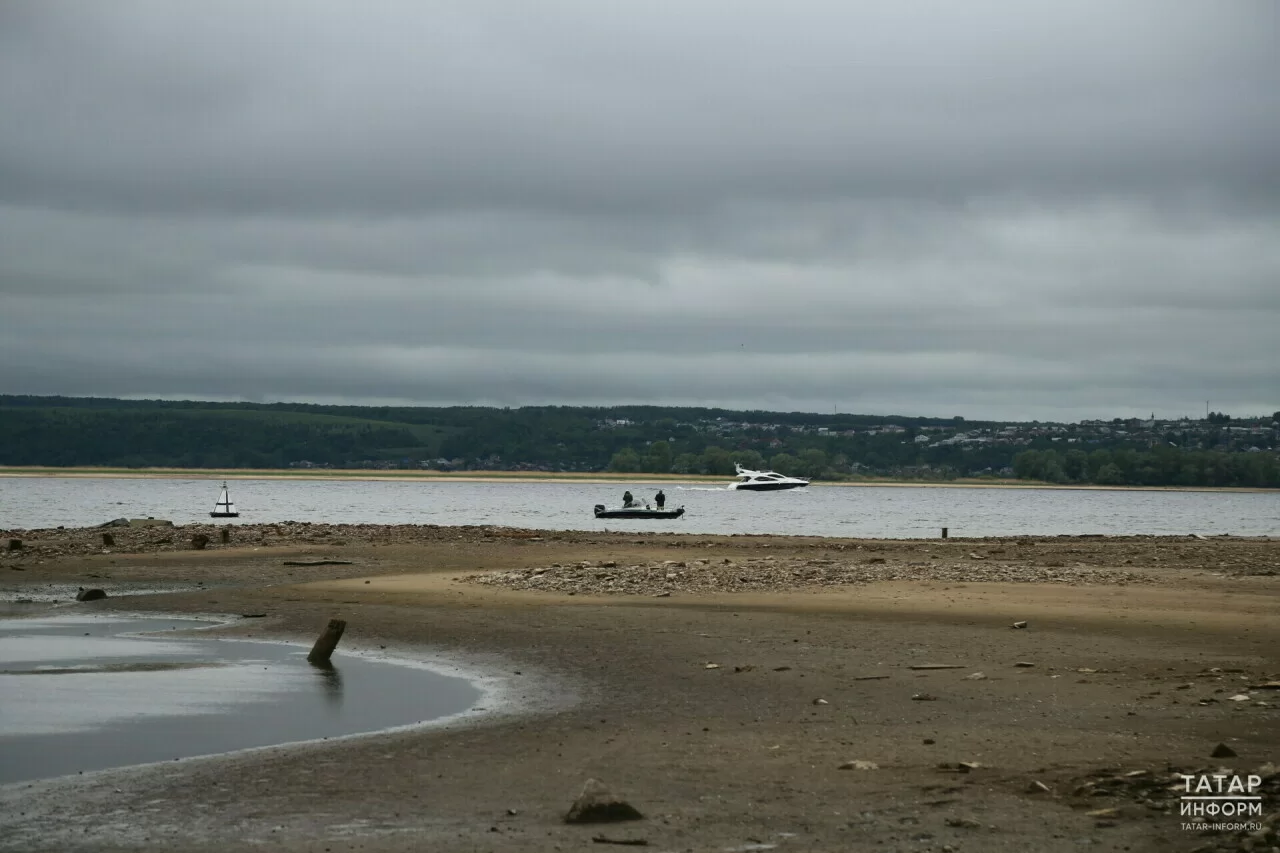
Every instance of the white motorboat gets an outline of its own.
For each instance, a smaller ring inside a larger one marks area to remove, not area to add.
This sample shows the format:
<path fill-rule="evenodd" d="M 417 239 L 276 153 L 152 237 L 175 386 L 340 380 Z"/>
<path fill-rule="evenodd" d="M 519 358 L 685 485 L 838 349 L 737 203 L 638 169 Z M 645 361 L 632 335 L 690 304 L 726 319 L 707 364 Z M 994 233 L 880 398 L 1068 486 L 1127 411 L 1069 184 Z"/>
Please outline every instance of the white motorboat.
<path fill-rule="evenodd" d="M 772 471 L 757 471 L 746 469 L 735 463 L 738 478 L 727 487 L 732 490 L 767 491 L 783 490 L 804 487 L 810 484 L 809 479 L 785 476 Z"/>

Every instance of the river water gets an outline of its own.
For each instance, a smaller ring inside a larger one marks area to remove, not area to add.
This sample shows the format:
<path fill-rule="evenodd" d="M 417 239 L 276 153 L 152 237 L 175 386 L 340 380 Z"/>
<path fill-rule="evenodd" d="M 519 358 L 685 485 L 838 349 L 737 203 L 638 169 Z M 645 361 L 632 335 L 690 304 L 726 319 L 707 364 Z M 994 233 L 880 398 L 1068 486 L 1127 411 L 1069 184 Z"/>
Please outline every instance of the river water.
<path fill-rule="evenodd" d="M 284 743 L 336 737 L 437 720 L 462 713 L 476 704 L 483 694 L 468 680 L 423 668 L 338 653 L 326 667 L 306 663 L 307 648 L 286 644 L 209 638 L 173 630 L 214 625 L 188 619 L 62 614 L 0 622 L 0 784 Z"/>
<path fill-rule="evenodd" d="M 321 522 L 326 523 L 493 525 L 559 530 L 671 531 L 705 534 L 757 534 L 899 538 L 934 537 L 946 526 L 952 536 L 1104 534 L 1280 536 L 1280 492 L 1213 492 L 1013 488 L 821 486 L 771 493 L 736 492 L 704 484 L 656 483 L 638 479 L 624 483 L 579 483 L 262 479 L 234 479 L 227 483 L 241 517 L 219 523 Z M 0 530 L 93 526 L 117 517 L 156 517 L 182 524 L 208 522 L 222 482 L 216 479 L 173 479 L 0 477 Z M 668 509 L 683 505 L 687 513 L 679 520 L 596 520 L 591 512 L 594 504 L 619 505 L 624 489 L 647 501 L 661 488 L 666 492 Z"/>

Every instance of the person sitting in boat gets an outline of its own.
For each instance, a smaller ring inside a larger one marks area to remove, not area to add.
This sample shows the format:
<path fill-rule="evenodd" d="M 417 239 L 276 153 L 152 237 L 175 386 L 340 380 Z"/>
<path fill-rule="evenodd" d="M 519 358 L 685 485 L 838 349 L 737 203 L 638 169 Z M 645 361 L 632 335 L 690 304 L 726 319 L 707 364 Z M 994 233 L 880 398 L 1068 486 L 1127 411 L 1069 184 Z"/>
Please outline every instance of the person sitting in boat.
<path fill-rule="evenodd" d="M 659 511 L 663 510 L 665 502 L 665 494 L 661 489 L 655 496 L 654 500 Z"/>
<path fill-rule="evenodd" d="M 623 508 L 630 508 L 634 505 L 634 501 L 632 493 L 628 490 L 624 492 L 623 501 Z"/>

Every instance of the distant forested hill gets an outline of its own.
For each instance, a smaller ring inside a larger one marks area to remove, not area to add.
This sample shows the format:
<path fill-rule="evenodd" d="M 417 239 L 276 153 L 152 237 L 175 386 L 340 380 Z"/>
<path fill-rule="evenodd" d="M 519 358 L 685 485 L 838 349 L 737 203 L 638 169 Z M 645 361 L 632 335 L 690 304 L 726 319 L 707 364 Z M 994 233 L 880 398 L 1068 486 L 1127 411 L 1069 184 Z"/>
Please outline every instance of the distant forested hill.
<path fill-rule="evenodd" d="M 975 422 L 955 419 L 639 406 L 603 407 L 375 407 L 0 396 L 0 465 L 213 468 L 421 468 L 564 471 L 604 471 L 731 475 L 734 462 L 823 479 L 881 476 L 943 480 L 958 477 L 1014 477 L 1061 483 L 1280 487 L 1280 455 L 1272 416 L 1239 422 L 1217 413 L 1203 421 L 1121 421 L 1061 424 Z"/>

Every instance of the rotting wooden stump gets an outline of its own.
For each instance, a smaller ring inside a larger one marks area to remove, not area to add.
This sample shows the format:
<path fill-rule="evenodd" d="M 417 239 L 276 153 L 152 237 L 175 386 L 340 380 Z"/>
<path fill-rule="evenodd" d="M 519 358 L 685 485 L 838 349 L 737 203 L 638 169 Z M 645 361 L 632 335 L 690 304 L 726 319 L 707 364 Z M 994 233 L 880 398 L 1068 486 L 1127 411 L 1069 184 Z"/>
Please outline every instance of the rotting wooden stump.
<path fill-rule="evenodd" d="M 196 550 L 203 550 L 209 542 L 209 538 L 206 534 L 198 533 L 191 538 L 191 547 Z"/>
<path fill-rule="evenodd" d="M 112 547 L 116 544 L 113 535 L 110 533 L 102 533 L 102 542 L 104 546 L 108 547 Z"/>
<path fill-rule="evenodd" d="M 22 550 L 23 546 L 22 540 L 18 539 L 9 539 L 8 544 L 8 549 L 10 552 Z"/>
<path fill-rule="evenodd" d="M 333 619 L 329 621 L 325 631 L 317 640 L 307 658 L 308 662 L 314 664 L 323 664 L 328 663 L 331 656 L 339 642 L 346 626 L 345 620 Z"/>
<path fill-rule="evenodd" d="M 223 544 L 228 544 L 230 541 L 230 527 L 223 527 L 220 532 L 220 539 Z"/>

